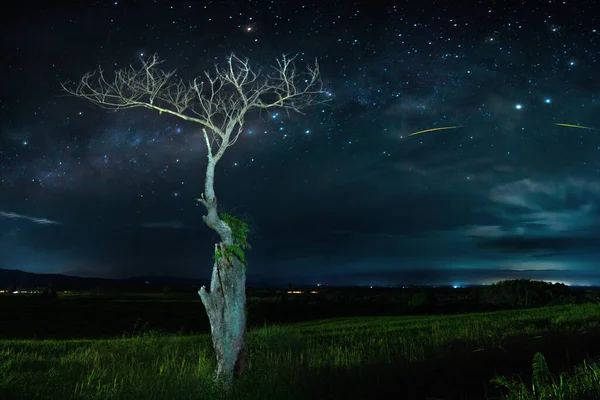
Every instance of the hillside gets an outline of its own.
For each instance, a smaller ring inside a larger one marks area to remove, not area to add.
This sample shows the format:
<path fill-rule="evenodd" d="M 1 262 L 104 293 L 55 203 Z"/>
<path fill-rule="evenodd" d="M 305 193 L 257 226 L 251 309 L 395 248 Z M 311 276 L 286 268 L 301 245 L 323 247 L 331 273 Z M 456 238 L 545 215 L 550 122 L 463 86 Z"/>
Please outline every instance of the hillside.
<path fill-rule="evenodd" d="M 208 283 L 198 279 L 193 279 L 165 276 L 150 276 L 136 277 L 124 279 L 113 279 L 90 277 L 82 277 L 59 274 L 44 274 L 32 273 L 19 270 L 4 269 L 0 269 L 0 288 L 7 288 L 13 285 L 17 287 L 32 288 L 51 285 L 56 290 L 93 290 L 99 288 L 106 290 L 128 289 L 141 288 L 149 289 L 149 285 L 157 290 L 166 285 L 174 287 L 183 288 L 199 287 Z"/>

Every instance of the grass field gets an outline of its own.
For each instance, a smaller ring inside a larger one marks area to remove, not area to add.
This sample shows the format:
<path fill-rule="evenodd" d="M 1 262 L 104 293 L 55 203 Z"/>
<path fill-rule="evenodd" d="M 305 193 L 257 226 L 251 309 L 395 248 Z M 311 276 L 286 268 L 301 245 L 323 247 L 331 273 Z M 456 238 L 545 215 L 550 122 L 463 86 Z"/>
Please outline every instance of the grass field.
<path fill-rule="evenodd" d="M 381 398 L 404 399 L 468 399 L 499 398 L 503 395 L 513 399 L 545 398 L 568 399 L 600 399 L 600 367 L 592 359 L 600 356 L 600 305 L 584 304 L 525 310 L 443 316 L 350 318 L 325 320 L 281 326 L 268 326 L 250 331 L 249 369 L 244 379 L 237 382 L 232 393 L 233 399 L 370 399 Z M 0 399 L 221 399 L 212 381 L 215 364 L 209 335 L 181 336 L 162 336 L 149 332 L 138 337 L 106 340 L 5 340 L 0 342 Z M 555 377 L 549 377 L 544 363 L 536 363 L 536 395 L 531 390 L 532 360 L 537 352 L 542 353 Z M 511 386 L 510 392 L 489 380 L 497 376 L 505 376 L 505 386 Z M 554 397 L 540 391 L 545 388 L 558 394 Z M 511 379 L 512 374 L 519 374 L 523 383 Z"/>

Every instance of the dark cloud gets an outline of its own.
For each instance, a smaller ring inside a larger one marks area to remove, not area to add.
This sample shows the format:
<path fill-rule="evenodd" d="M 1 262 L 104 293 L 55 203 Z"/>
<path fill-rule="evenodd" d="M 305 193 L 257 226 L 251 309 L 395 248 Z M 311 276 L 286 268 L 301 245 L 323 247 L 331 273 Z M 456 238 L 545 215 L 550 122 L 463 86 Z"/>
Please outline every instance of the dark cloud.
<path fill-rule="evenodd" d="M 43 225 L 56 224 L 60 224 L 60 222 L 47 219 L 48 218 L 41 218 L 25 215 L 19 214 L 12 212 L 8 212 L 0 211 L 0 218 L 15 219 L 21 219 L 26 220 L 33 223 Z"/>
<path fill-rule="evenodd" d="M 531 257 L 538 258 L 548 258 L 555 257 L 576 256 L 584 254 L 586 253 L 583 253 L 563 252 L 557 252 L 553 253 L 549 253 L 535 254 L 531 255 Z"/>
<path fill-rule="evenodd" d="M 522 252 L 527 252 L 535 250 L 555 251 L 568 250 L 593 249 L 597 248 L 600 244 L 600 236 L 594 237 L 525 237 L 512 236 L 480 241 L 476 245 L 482 248 L 491 248 L 502 249 L 507 251 Z"/>

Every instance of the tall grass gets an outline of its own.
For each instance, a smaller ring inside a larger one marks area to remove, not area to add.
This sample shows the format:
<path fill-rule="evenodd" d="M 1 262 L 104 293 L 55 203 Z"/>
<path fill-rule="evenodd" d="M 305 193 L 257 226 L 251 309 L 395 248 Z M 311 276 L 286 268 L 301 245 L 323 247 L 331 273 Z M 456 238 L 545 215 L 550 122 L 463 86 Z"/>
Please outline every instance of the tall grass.
<path fill-rule="evenodd" d="M 428 381 L 435 381 L 438 392 L 452 391 L 452 383 L 442 383 L 443 375 L 474 362 L 470 371 L 484 370 L 475 363 L 493 360 L 504 355 L 519 356 L 511 353 L 511 343 L 517 341 L 534 352 L 562 345 L 562 333 L 576 336 L 600 330 L 600 306 L 592 304 L 526 310 L 447 316 L 342 318 L 283 326 L 267 326 L 249 332 L 249 363 L 246 376 L 235 382 L 231 396 L 236 399 L 374 398 L 383 393 L 392 393 L 407 399 L 417 396 Z M 26 340 L 0 341 L 0 399 L 222 399 L 224 395 L 213 383 L 215 364 L 211 341 L 209 335 L 187 336 L 162 336 L 155 333 L 146 333 L 136 337 L 108 340 Z M 578 372 L 551 382 L 568 382 L 573 387 L 598 383 L 599 370 L 597 364 L 588 363 L 580 367 L 584 373 Z M 513 397 L 528 390 L 525 383 L 499 379 L 494 383 L 509 389 L 509 399 L 536 397 Z M 494 375 L 492 364 L 487 381 Z"/>
<path fill-rule="evenodd" d="M 600 362 L 592 360 L 584 360 L 583 364 L 575 367 L 574 371 L 567 373 L 560 373 L 558 376 L 551 374 L 544 357 L 541 353 L 536 353 L 533 359 L 532 367 L 533 375 L 531 386 L 527 385 L 519 376 L 509 379 L 503 376 L 494 377 L 492 381 L 505 388 L 508 389 L 508 394 L 504 397 L 508 400 L 521 400 L 519 399 L 544 400 L 552 399 L 561 400 L 595 400 L 600 399 Z"/>

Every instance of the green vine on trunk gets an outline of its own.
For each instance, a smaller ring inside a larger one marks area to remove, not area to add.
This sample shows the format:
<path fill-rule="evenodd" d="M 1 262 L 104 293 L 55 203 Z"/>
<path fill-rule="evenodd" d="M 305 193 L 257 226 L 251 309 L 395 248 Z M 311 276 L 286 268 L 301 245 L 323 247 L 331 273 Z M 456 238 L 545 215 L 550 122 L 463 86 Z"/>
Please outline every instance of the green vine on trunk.
<path fill-rule="evenodd" d="M 252 248 L 247 241 L 247 237 L 250 230 L 248 223 L 225 212 L 220 212 L 219 216 L 222 221 L 228 225 L 232 232 L 233 244 L 226 246 L 225 249 L 224 255 L 229 262 L 233 256 L 234 256 L 240 260 L 245 266 L 247 263 L 244 250 Z M 218 261 L 223 255 L 221 251 L 217 248 L 214 255 L 214 259 Z"/>

